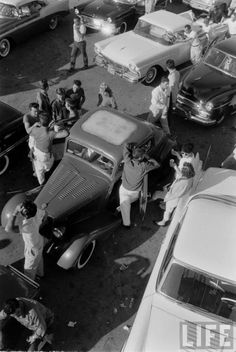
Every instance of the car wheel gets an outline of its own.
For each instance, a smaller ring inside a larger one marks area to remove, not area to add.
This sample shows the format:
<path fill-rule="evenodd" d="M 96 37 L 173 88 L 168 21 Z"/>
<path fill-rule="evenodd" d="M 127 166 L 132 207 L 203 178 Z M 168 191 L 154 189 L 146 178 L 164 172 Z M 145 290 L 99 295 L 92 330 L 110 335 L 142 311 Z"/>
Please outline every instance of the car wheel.
<path fill-rule="evenodd" d="M 10 39 L 4 38 L 1 40 L 0 41 L 0 57 L 4 57 L 3 58 L 7 56 L 10 52 L 11 48 L 11 44 L 9 40 Z"/>
<path fill-rule="evenodd" d="M 78 269 L 81 269 L 87 264 L 91 257 L 94 251 L 96 244 L 96 240 L 94 240 L 90 242 L 82 251 L 76 262 L 76 265 Z"/>
<path fill-rule="evenodd" d="M 54 16 L 53 18 L 52 16 L 49 22 L 49 29 L 51 30 L 55 30 L 57 28 L 59 21 L 58 16 Z"/>
<path fill-rule="evenodd" d="M 4 155 L 4 156 L 0 158 L 0 175 L 2 175 L 7 169 L 9 165 L 9 157 L 6 155 Z"/>
<path fill-rule="evenodd" d="M 145 77 L 144 82 L 148 85 L 152 83 L 156 80 L 158 73 L 158 68 L 154 66 L 150 68 L 147 73 Z"/>
<path fill-rule="evenodd" d="M 123 22 L 120 27 L 119 33 L 125 33 L 127 30 L 127 23 L 125 22 Z"/>

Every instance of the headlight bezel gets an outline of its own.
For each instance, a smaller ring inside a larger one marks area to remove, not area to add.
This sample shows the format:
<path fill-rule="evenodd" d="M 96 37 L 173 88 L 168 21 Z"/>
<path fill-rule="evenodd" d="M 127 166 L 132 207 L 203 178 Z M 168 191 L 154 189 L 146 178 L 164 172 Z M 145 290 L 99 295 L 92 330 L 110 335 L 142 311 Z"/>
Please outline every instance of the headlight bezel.
<path fill-rule="evenodd" d="M 213 102 L 210 101 L 205 104 L 205 108 L 207 112 L 211 112 L 213 110 L 214 106 Z"/>
<path fill-rule="evenodd" d="M 64 226 L 57 226 L 59 227 L 54 227 L 52 230 L 52 232 L 55 238 L 56 237 L 58 239 L 62 238 L 64 235 L 66 231 L 66 227 Z"/>

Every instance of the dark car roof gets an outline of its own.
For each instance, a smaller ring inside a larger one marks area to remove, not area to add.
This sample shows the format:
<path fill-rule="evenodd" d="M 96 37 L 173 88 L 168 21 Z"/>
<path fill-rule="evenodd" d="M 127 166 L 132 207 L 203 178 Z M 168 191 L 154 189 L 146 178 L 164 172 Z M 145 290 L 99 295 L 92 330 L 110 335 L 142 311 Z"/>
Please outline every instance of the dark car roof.
<path fill-rule="evenodd" d="M 215 45 L 216 48 L 231 55 L 236 57 L 236 40 L 235 36 L 228 39 L 224 40 L 220 42 Z"/>
<path fill-rule="evenodd" d="M 8 124 L 21 116 L 22 116 L 22 114 L 21 112 L 6 104 L 0 101 L 0 130 Z"/>
<path fill-rule="evenodd" d="M 79 142 L 96 150 L 104 153 L 116 160 L 120 160 L 122 157 L 123 145 L 127 142 L 132 142 L 141 143 L 150 135 L 152 135 L 152 129 L 149 123 L 137 119 L 123 112 L 104 107 L 93 110 L 89 112 L 72 127 L 69 138 Z M 104 132 L 104 137 L 100 134 Z M 104 125 L 102 126 L 103 121 Z"/>

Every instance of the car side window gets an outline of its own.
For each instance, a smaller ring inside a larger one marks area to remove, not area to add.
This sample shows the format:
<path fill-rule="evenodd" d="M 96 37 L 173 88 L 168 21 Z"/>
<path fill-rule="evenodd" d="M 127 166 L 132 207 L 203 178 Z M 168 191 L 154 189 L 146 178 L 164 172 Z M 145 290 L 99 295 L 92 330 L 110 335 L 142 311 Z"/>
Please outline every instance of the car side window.
<path fill-rule="evenodd" d="M 161 267 L 161 269 L 158 276 L 157 281 L 157 285 L 160 282 L 172 257 L 174 248 L 178 235 L 181 225 L 182 224 L 178 223 L 175 229 L 175 231 L 169 246 L 168 250 L 167 250 L 163 261 Z"/>

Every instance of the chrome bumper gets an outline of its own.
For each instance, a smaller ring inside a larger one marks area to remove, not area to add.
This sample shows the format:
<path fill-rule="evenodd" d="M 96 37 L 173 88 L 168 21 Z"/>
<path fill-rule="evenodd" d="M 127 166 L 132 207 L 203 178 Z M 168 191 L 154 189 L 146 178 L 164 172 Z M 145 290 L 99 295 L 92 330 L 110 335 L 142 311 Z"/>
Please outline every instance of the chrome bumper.
<path fill-rule="evenodd" d="M 187 119 L 195 122 L 199 124 L 207 126 L 211 126 L 216 124 L 216 120 L 215 119 L 211 119 L 211 113 L 204 110 L 202 110 L 198 107 L 196 103 L 180 94 L 178 94 L 177 100 L 176 107 L 185 117 Z"/>
<path fill-rule="evenodd" d="M 119 66 L 115 64 L 112 63 L 102 56 L 100 55 L 96 55 L 95 58 L 95 63 L 99 66 L 106 68 L 107 70 L 110 74 L 119 76 L 125 79 L 131 83 L 137 83 L 140 79 L 139 75 L 134 73 L 134 72 L 129 71 L 129 69 L 125 67 Z"/>

